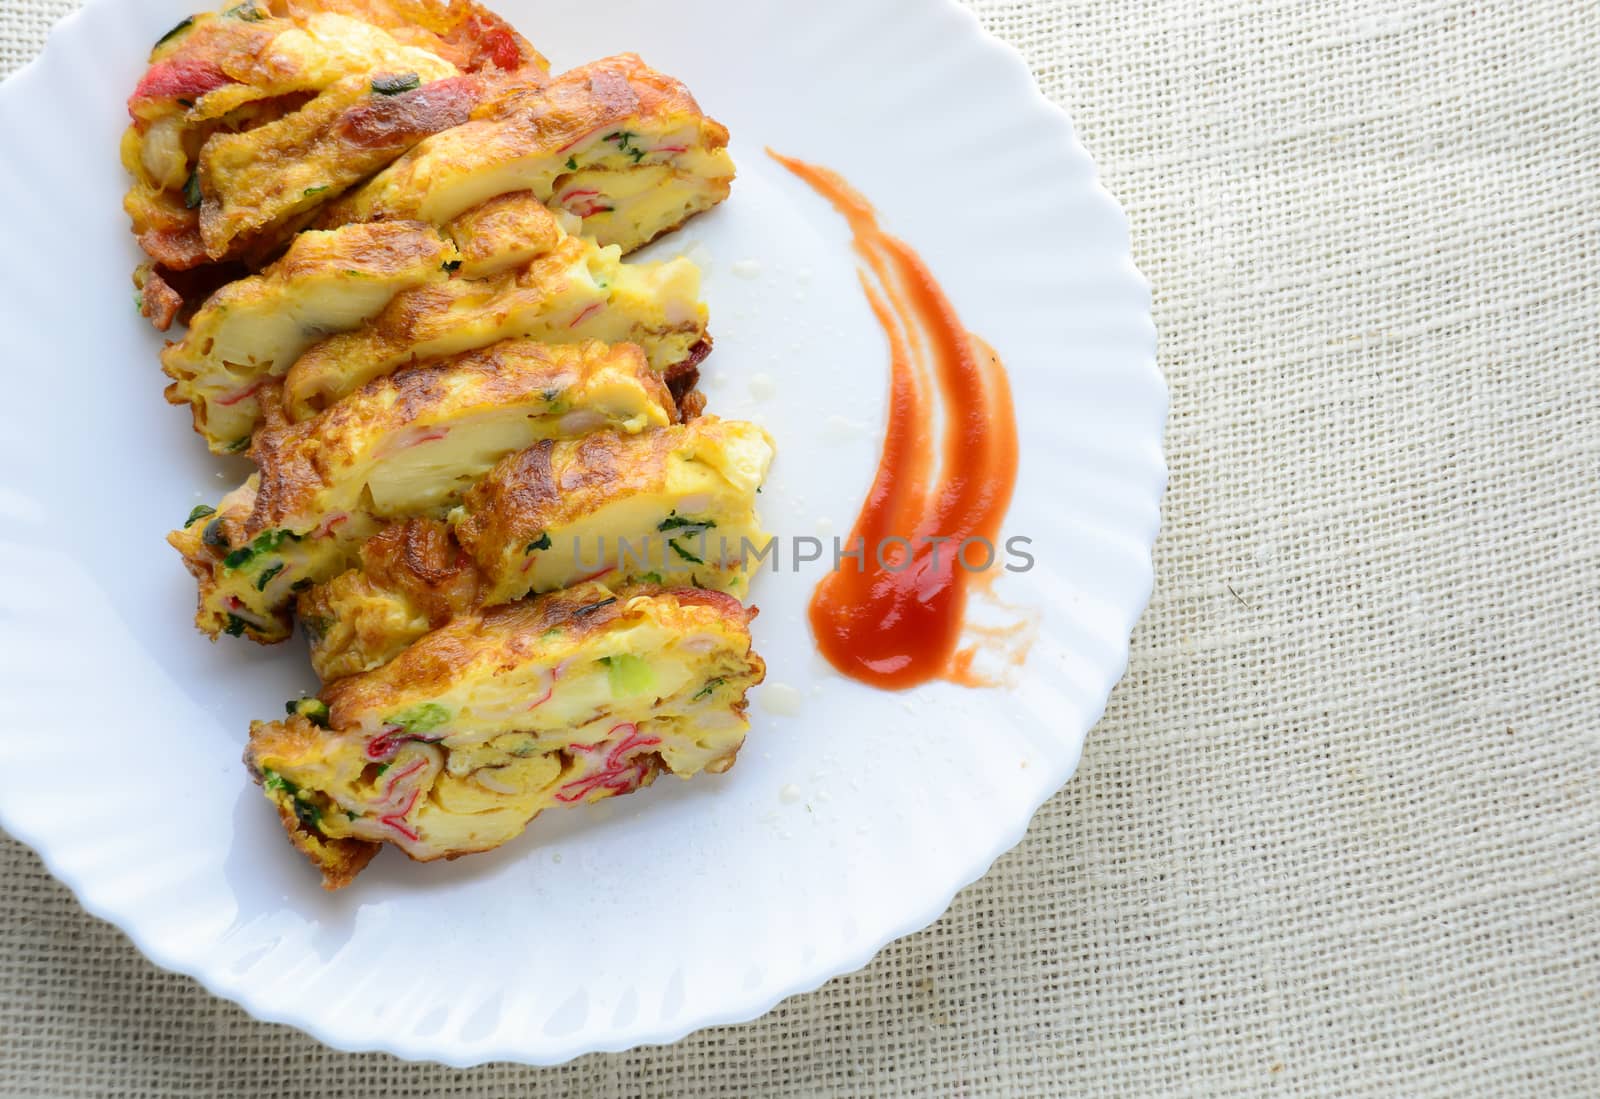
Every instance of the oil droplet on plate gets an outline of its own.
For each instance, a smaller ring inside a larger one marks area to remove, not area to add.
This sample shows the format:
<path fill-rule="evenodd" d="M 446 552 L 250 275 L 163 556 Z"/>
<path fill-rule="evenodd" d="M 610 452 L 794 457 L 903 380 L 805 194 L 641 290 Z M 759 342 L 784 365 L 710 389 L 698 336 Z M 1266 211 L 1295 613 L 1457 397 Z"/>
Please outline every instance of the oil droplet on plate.
<path fill-rule="evenodd" d="M 757 400 L 769 400 L 777 394 L 777 384 L 771 376 L 765 373 L 757 373 L 749 378 L 748 383 L 749 391 L 752 397 Z"/>
<path fill-rule="evenodd" d="M 769 713 L 780 716 L 795 716 L 800 712 L 803 699 L 801 692 L 793 686 L 777 682 L 769 682 L 762 688 L 758 697 L 763 709 Z"/>

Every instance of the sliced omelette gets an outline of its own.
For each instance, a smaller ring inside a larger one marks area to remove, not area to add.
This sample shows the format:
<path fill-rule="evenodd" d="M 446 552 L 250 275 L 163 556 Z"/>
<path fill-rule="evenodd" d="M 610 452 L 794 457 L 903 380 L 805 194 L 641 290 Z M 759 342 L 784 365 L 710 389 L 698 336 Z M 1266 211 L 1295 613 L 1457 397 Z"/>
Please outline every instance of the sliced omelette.
<path fill-rule="evenodd" d="M 483 104 L 469 122 L 426 139 L 371 180 L 324 210 L 319 223 L 326 226 L 361 220 L 405 218 L 440 224 L 498 194 L 530 190 L 540 201 L 580 217 L 584 236 L 629 252 L 726 199 L 734 174 L 725 127 L 704 115 L 684 85 L 648 67 L 637 55 L 625 54 L 574 69 L 537 88 L 517 88 Z"/>
<path fill-rule="evenodd" d="M 259 490 L 259 475 L 254 475 L 222 499 L 217 508 L 196 507 L 183 527 L 168 534 L 167 540 L 179 553 L 198 586 L 197 629 L 214 639 L 221 635 L 244 636 L 267 645 L 287 640 L 292 630 L 291 611 L 295 595 L 321 580 L 336 576 L 355 563 L 362 544 L 382 530 L 385 523 L 361 508 L 331 515 L 310 532 L 267 531 L 252 535 L 247 532 Z"/>
<path fill-rule="evenodd" d="M 463 353 L 513 336 L 553 343 L 592 341 L 641 345 L 654 369 L 669 377 L 691 369 L 709 349 L 706 306 L 700 299 L 700 270 L 688 259 L 637 265 L 624 264 L 616 246 L 601 248 L 588 239 L 567 235 L 556 217 L 526 191 L 495 198 L 446 227 L 446 234 L 462 241 L 463 259 L 455 277 L 418 286 L 395 296 L 371 322 L 353 331 L 332 335 L 306 350 L 288 372 L 284 387 L 285 410 L 292 420 L 310 417 L 366 382 L 409 362 Z M 518 263 L 504 262 L 501 252 L 528 253 L 528 240 L 549 246 Z"/>
<path fill-rule="evenodd" d="M 312 664 L 324 682 L 379 667 L 419 638 L 454 617 L 595 578 L 614 584 L 638 581 L 746 594 L 749 570 L 764 559 L 769 541 L 754 506 L 774 453 L 768 435 L 754 424 L 706 418 L 632 435 L 604 431 L 573 440 L 547 440 L 502 460 L 449 515 L 449 525 L 426 519 L 395 524 L 364 544 L 352 568 L 300 595 L 298 612 L 310 638 Z"/>
<path fill-rule="evenodd" d="M 242 453 L 263 416 L 259 395 L 272 378 L 288 375 L 282 390 L 291 419 L 305 420 L 372 379 L 414 362 L 460 354 L 515 336 L 555 343 L 632 342 L 644 348 L 653 368 L 672 379 L 693 368 L 710 346 L 697 269 L 688 259 L 641 265 L 622 264 L 618 250 L 566 235 L 558 217 L 525 193 L 500 196 L 439 229 L 412 220 L 362 223 L 298 234 L 283 257 L 258 274 L 229 284 L 210 297 L 191 319 L 187 336 L 162 352 L 170 402 L 190 404 L 196 428 L 214 453 Z"/>
<path fill-rule="evenodd" d="M 731 768 L 746 733 L 746 691 L 764 678 L 765 665 L 751 647 L 748 623 L 755 613 L 722 593 L 642 587 L 618 589 L 589 584 L 460 619 L 426 636 L 379 670 L 334 682 L 317 700 L 292 704 L 288 720 L 254 723 L 245 760 L 295 843 L 321 870 L 326 889 L 345 886 L 381 843 L 391 843 L 419 862 L 486 851 L 515 838 L 545 808 L 596 801 L 647 786 L 662 771 L 686 777 Z"/>
<path fill-rule="evenodd" d="M 138 273 L 145 313 L 164 330 L 201 282 L 181 274 L 240 255 L 262 259 L 322 205 L 432 133 L 467 120 L 474 105 L 493 91 L 542 83 L 548 66 L 538 52 L 500 20 L 470 0 L 246 0 L 221 12 L 192 15 L 163 36 L 152 51 L 149 67 L 127 103 L 133 122 L 123 137 L 122 159 L 134 182 L 123 203 L 149 262 Z"/>
<path fill-rule="evenodd" d="M 477 353 L 403 371 L 375 381 L 310 421 L 292 425 L 272 418 L 256 436 L 249 455 L 261 468 L 210 521 L 197 520 L 168 536 L 200 583 L 199 627 L 208 634 L 243 633 L 265 643 L 284 639 L 289 631 L 288 607 L 296 591 L 346 568 L 361 535 L 373 533 L 377 521 L 422 515 L 449 508 L 502 457 L 543 439 L 581 435 L 599 429 L 635 432 L 672 423 L 677 411 L 670 393 L 636 346 L 588 344 L 547 347 L 525 341 L 505 341 Z M 269 414 L 278 402 L 265 399 Z"/>
<path fill-rule="evenodd" d="M 708 417 L 631 436 L 609 431 L 562 441 L 548 440 L 503 459 L 450 513 L 449 521 L 462 548 L 483 575 L 483 602 L 492 605 L 563 587 L 590 576 L 612 581 L 648 577 L 655 582 L 741 593 L 746 589 L 748 559 L 762 554 L 770 540 L 756 512 L 756 496 L 767 475 L 774 454 L 770 436 L 756 424 Z"/>
<path fill-rule="evenodd" d="M 124 204 L 147 260 L 136 273 L 142 312 L 162 329 L 179 320 L 190 330 L 162 353 L 169 402 L 186 405 L 213 453 L 247 455 L 258 472 L 168 536 L 198 584 L 200 630 L 276 643 L 302 621 L 323 692 L 252 728 L 245 760 L 289 834 L 334 889 L 348 883 L 386 842 L 423 861 L 486 851 L 517 837 L 542 810 L 630 793 L 667 772 L 684 777 L 731 768 L 746 734 L 746 692 L 765 675 L 740 598 L 770 545 L 754 503 L 772 460 L 772 441 L 758 426 L 702 416 L 696 368 L 711 346 L 698 269 L 689 260 L 627 265 L 621 257 L 726 199 L 734 174 L 725 127 L 704 115 L 686 88 L 629 53 L 553 76 L 533 46 L 472 0 L 247 0 L 184 21 L 161 39 L 133 97 L 121 157 L 133 180 Z"/>
<path fill-rule="evenodd" d="M 210 297 L 191 319 L 186 336 L 162 351 L 163 371 L 174 380 L 166 392 L 170 403 L 191 405 L 195 429 L 214 453 L 240 453 L 263 418 L 258 395 L 272 378 L 282 376 L 304 351 L 331 332 L 349 331 L 379 312 L 397 293 L 449 278 L 447 267 L 458 259 L 455 248 L 430 227 L 411 221 L 348 225 L 332 231 L 309 231 L 299 234 L 283 257 L 257 275 L 232 282 Z"/>

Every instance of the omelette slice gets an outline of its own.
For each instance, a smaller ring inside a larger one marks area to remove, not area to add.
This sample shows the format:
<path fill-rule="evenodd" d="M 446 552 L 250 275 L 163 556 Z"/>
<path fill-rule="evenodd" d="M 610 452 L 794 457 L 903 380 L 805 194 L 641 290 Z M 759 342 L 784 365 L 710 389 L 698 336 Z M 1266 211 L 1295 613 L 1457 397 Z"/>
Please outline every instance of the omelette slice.
<path fill-rule="evenodd" d="M 269 425 L 258 432 L 250 453 L 261 471 L 226 500 L 218 515 L 202 525 L 198 518 L 168 537 L 200 584 L 199 628 L 209 634 L 246 634 L 262 643 L 283 640 L 289 633 L 289 606 L 296 591 L 347 568 L 361 539 L 375 532 L 379 521 L 445 510 L 502 457 L 544 438 L 573 436 L 604 428 L 630 432 L 670 423 L 676 414 L 671 396 L 634 346 L 589 344 L 548 348 L 521 341 L 507 341 L 474 355 L 409 369 L 370 384 L 323 415 L 293 426 L 270 414 L 277 402 L 268 396 Z"/>
<path fill-rule="evenodd" d="M 380 667 L 421 637 L 478 607 L 482 583 L 476 566 L 457 544 L 447 524 L 427 517 L 389 523 L 361 544 L 347 570 L 300 593 L 296 609 L 309 643 L 312 666 L 324 683 Z"/>
<path fill-rule="evenodd" d="M 145 314 L 164 330 L 184 308 L 221 282 L 182 274 L 249 251 L 257 262 L 318 207 L 435 131 L 465 120 L 476 102 L 509 86 L 541 84 L 549 66 L 511 27 L 470 0 L 246 0 L 218 14 L 204 13 L 185 19 L 155 43 L 147 70 L 127 103 L 133 122 L 122 138 L 122 161 L 134 181 L 123 202 L 148 262 L 136 274 Z M 301 181 L 315 159 L 328 178 Z"/>
<path fill-rule="evenodd" d="M 567 586 L 586 577 L 603 576 L 612 581 L 643 577 L 671 586 L 693 586 L 737 593 L 745 589 L 747 560 L 771 542 L 756 512 L 756 495 L 768 473 L 774 452 L 770 436 L 756 424 L 708 417 L 632 436 L 603 432 L 572 440 L 546 441 L 504 458 L 448 516 L 460 545 L 483 575 L 482 601 L 488 606 Z"/>
<path fill-rule="evenodd" d="M 352 329 L 380 311 L 399 292 L 448 278 L 446 267 L 456 259 L 455 249 L 431 228 L 412 221 L 349 225 L 333 231 L 308 231 L 297 236 L 284 256 L 261 273 L 229 284 L 210 297 L 191 319 L 186 337 L 162 351 L 163 371 L 174 380 L 166 392 L 170 403 L 191 405 L 195 428 L 214 453 L 238 453 L 245 449 L 262 416 L 258 394 L 271 378 L 283 375 L 302 352 L 327 334 Z"/>
<path fill-rule="evenodd" d="M 507 338 L 522 337 L 553 343 L 592 341 L 636 343 L 644 349 L 652 367 L 670 378 L 693 368 L 709 350 L 706 306 L 700 299 L 700 270 L 688 259 L 637 265 L 622 264 L 620 250 L 566 235 L 552 214 L 524 191 L 486 203 L 519 231 L 513 235 L 501 227 L 499 240 L 553 240 L 552 247 L 519 265 L 492 270 L 500 259 L 493 234 L 478 219 L 461 230 L 479 278 L 460 277 L 420 286 L 397 295 L 370 323 L 354 331 L 333 335 L 308 349 L 288 372 L 284 385 L 285 408 L 291 419 L 304 419 L 323 410 L 359 386 L 406 363 L 473 350 Z"/>
<path fill-rule="evenodd" d="M 216 134 L 200 150 L 195 188 L 201 196 L 200 231 L 207 256 L 215 260 L 252 252 L 269 252 L 289 234 L 297 219 L 321 206 L 327 195 L 341 193 L 393 159 L 426 135 L 465 122 L 479 94 L 475 83 L 442 60 L 420 50 L 403 50 L 377 61 L 380 67 L 340 79 L 295 112 L 246 131 Z"/>
<path fill-rule="evenodd" d="M 683 777 L 731 768 L 746 733 L 746 691 L 764 678 L 765 664 L 751 648 L 749 624 L 755 613 L 725 594 L 646 587 L 616 590 L 594 583 L 464 618 L 428 635 L 381 669 L 333 683 L 315 700 L 292 704 L 288 720 L 254 723 L 245 760 L 277 809 L 293 844 L 319 866 L 327 889 L 345 886 L 381 843 L 391 843 L 419 862 L 490 850 L 518 836 L 543 809 L 598 800 L 639 789 L 664 771 Z"/>
<path fill-rule="evenodd" d="M 725 127 L 704 115 L 684 85 L 647 67 L 636 55 L 625 54 L 573 69 L 539 88 L 519 88 L 483 104 L 470 122 L 425 139 L 366 184 L 324 209 L 321 225 L 373 219 L 408 218 L 440 224 L 496 195 L 527 190 L 552 207 L 565 210 L 583 219 L 583 235 L 628 253 L 727 198 L 734 173 Z"/>
<path fill-rule="evenodd" d="M 774 454 L 769 436 L 757 425 L 708 417 L 631 436 L 603 431 L 574 440 L 545 441 L 501 460 L 448 517 L 459 545 L 445 524 L 423 519 L 392 525 L 363 545 L 355 566 L 299 596 L 299 613 L 310 637 L 313 667 L 325 682 L 379 667 L 422 636 L 458 616 L 597 577 L 614 584 L 637 580 L 743 594 L 751 561 L 761 562 L 770 539 L 756 514 L 755 499 Z"/>
<path fill-rule="evenodd" d="M 166 540 L 179 552 L 198 587 L 197 629 L 214 639 L 223 633 L 270 644 L 286 640 L 292 631 L 291 611 L 296 594 L 351 567 L 365 541 L 383 529 L 383 522 L 361 510 L 333 515 L 315 529 L 298 535 L 273 530 L 253 537 L 245 533 L 259 490 L 259 475 L 254 475 L 223 499 L 216 508 L 196 507 L 184 527 L 169 534 Z"/>

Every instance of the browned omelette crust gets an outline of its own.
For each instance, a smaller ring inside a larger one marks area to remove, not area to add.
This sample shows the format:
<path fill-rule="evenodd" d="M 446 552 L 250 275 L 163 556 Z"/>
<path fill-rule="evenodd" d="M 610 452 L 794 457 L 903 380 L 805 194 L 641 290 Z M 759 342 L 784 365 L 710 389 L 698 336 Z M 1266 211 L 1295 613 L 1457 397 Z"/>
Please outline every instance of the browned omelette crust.
<path fill-rule="evenodd" d="M 610 366 L 627 373 L 671 416 L 676 413 L 670 392 L 649 367 L 641 350 L 633 345 L 589 344 L 546 346 L 523 340 L 508 340 L 473 353 L 406 369 L 373 381 L 318 416 L 295 425 L 285 422 L 279 400 L 263 400 L 268 424 L 257 434 L 249 455 L 261 469 L 260 486 L 246 532 L 250 538 L 263 531 L 288 526 L 332 483 L 340 463 L 351 459 L 371 437 L 397 431 L 446 402 L 459 401 L 465 395 L 480 405 L 508 405 L 532 399 L 570 383 L 575 372 L 587 378 Z"/>
<path fill-rule="evenodd" d="M 459 618 L 433 632 L 378 669 L 326 685 L 319 698 L 329 706 L 329 726 L 336 731 L 354 731 L 373 715 L 393 709 L 395 696 L 444 692 L 467 665 L 490 658 L 506 669 L 536 657 L 543 634 L 560 627 L 569 647 L 607 629 L 629 615 L 628 600 L 638 596 L 672 596 L 682 607 L 704 607 L 746 630 L 759 611 L 726 594 L 692 589 L 666 589 L 650 584 L 627 585 L 614 590 L 596 582 L 586 582 L 565 590 Z M 752 686 L 763 680 L 765 665 L 753 650 L 748 654 L 756 673 Z M 734 710 L 742 714 L 747 703 L 741 701 Z"/>
<path fill-rule="evenodd" d="M 483 81 L 473 77 L 448 77 L 395 96 L 371 93 L 371 75 L 361 74 L 345 79 L 291 115 L 243 133 L 214 135 L 204 146 L 199 156 L 200 234 L 208 259 L 271 257 L 296 228 L 309 223 L 315 215 L 320 194 L 339 194 L 385 165 L 426 136 L 465 122 L 483 92 Z M 317 183 L 284 192 L 277 172 L 264 169 L 254 146 L 269 132 L 273 139 L 269 151 L 273 163 L 314 165 Z"/>
<path fill-rule="evenodd" d="M 531 542 L 550 535 L 564 548 L 568 529 L 614 502 L 635 495 L 673 499 L 670 479 L 674 456 L 723 446 L 723 422 L 713 419 L 634 434 L 603 430 L 576 439 L 544 440 L 500 460 L 463 498 L 446 523 L 419 519 L 391 525 L 365 543 L 352 569 L 305 591 L 298 599 L 299 616 L 311 640 L 311 659 L 325 683 L 380 666 L 412 642 L 455 617 L 557 587 L 520 568 Z M 666 568 L 640 562 L 627 566 L 613 563 L 603 571 L 614 583 L 647 573 L 659 580 Z M 711 573 L 708 586 L 721 591 L 724 585 Z M 725 425 L 730 433 L 748 426 L 735 422 Z M 666 582 L 686 583 L 681 575 Z"/>
<path fill-rule="evenodd" d="M 206 299 L 194 316 L 202 320 L 208 311 L 225 311 L 247 303 L 264 289 L 263 279 L 270 280 L 273 287 L 287 290 L 299 282 L 336 272 L 352 278 L 388 280 L 424 267 L 433 268 L 454 250 L 433 228 L 411 220 L 348 226 L 336 234 L 307 234 L 298 236 L 281 258 L 260 271 L 258 278 L 230 281 Z M 183 395 L 178 384 L 194 377 L 194 370 L 187 361 L 192 355 L 209 355 L 211 345 L 193 346 L 196 339 L 205 340 L 202 332 L 191 331 L 184 340 L 169 345 L 162 353 L 163 372 L 174 381 L 163 393 L 170 404 L 192 404 L 194 430 L 206 437 L 208 402 Z M 280 364 L 276 371 L 281 374 L 289 364 Z"/>
<path fill-rule="evenodd" d="M 546 440 L 501 460 L 463 499 L 465 518 L 455 525 L 455 534 L 470 557 L 496 560 L 502 547 L 526 533 L 561 528 L 621 495 L 653 489 L 670 454 L 684 442 L 674 431 L 657 431 L 626 438 L 612 432 L 598 432 L 573 441 Z"/>
<path fill-rule="evenodd" d="M 185 305 L 184 297 L 150 265 L 141 265 L 134 273 L 134 282 L 138 292 L 139 312 L 159 331 L 167 331 L 183 310 Z"/>
<path fill-rule="evenodd" d="M 387 661 L 413 637 L 439 628 L 477 605 L 480 587 L 478 570 L 453 539 L 446 524 L 433 519 L 414 519 L 391 524 L 361 545 L 358 565 L 323 584 L 316 585 L 299 596 L 297 611 L 313 641 L 313 661 L 319 676 L 329 682 L 367 670 L 369 654 Z M 404 615 L 406 630 L 398 633 L 392 620 L 393 615 Z"/>
<path fill-rule="evenodd" d="M 347 886 L 378 853 L 383 845 L 353 838 L 330 838 L 301 821 L 294 797 L 285 790 L 280 789 L 268 793 L 292 846 L 306 857 L 321 872 L 323 889 L 333 891 Z M 259 786 L 266 777 L 256 762 L 256 751 L 297 756 L 313 751 L 323 732 L 304 717 L 295 715 L 282 722 L 252 722 L 250 743 L 243 756 L 247 769 Z"/>
<path fill-rule="evenodd" d="M 262 275 L 275 275 L 287 282 L 318 273 L 336 264 L 365 275 L 380 277 L 408 270 L 420 260 L 446 255 L 450 247 L 433 227 L 414 221 L 394 221 L 385 223 L 346 227 L 344 232 L 319 238 L 327 243 L 312 251 L 291 246 L 279 260 L 262 271 Z"/>
<path fill-rule="evenodd" d="M 378 586 L 403 592 L 412 606 L 419 608 L 434 629 L 444 626 L 452 617 L 475 604 L 477 596 L 477 574 L 468 558 L 455 543 L 445 522 L 429 519 L 411 519 L 390 526 L 363 544 L 360 553 L 360 568 L 366 579 Z"/>
<path fill-rule="evenodd" d="M 359 104 L 320 125 L 336 140 L 328 150 L 336 161 L 342 148 L 361 161 L 361 172 L 301 198 L 314 199 L 300 225 L 321 205 L 428 134 L 466 119 L 474 103 L 508 84 L 533 84 L 545 80 L 549 63 L 502 20 L 471 0 L 246 0 L 223 14 L 201 13 L 172 29 L 152 50 L 149 67 L 127 103 L 133 121 L 122 142 L 122 160 L 135 181 L 123 202 L 142 250 L 151 258 L 139 280 L 155 283 L 148 314 L 159 327 L 182 312 L 172 297 L 195 302 L 174 274 L 247 252 L 259 264 L 296 224 L 278 226 L 272 235 L 208 246 L 200 227 L 206 205 L 215 219 L 218 199 L 196 170 L 212 137 L 245 132 L 287 117 L 305 105 L 337 75 L 297 68 L 293 53 L 274 52 L 273 43 L 285 31 L 302 29 L 319 13 L 337 13 L 382 29 L 399 45 L 429 52 L 464 75 L 377 102 Z"/>
<path fill-rule="evenodd" d="M 318 376 L 326 374 L 340 381 L 339 370 L 348 368 L 349 359 L 341 355 L 351 343 L 359 340 L 362 360 L 390 361 L 411 355 L 419 342 L 441 337 L 452 319 L 452 310 L 465 298 L 487 298 L 499 288 L 497 284 L 456 278 L 444 282 L 416 287 L 399 294 L 359 332 L 331 336 L 308 349 L 290 370 L 285 381 L 286 408 L 292 419 L 312 414 L 336 402 L 343 394 L 321 392 Z M 526 295 L 535 299 L 549 295 L 556 287 L 553 281 L 562 277 L 586 245 L 578 238 L 568 238 L 558 254 L 535 257 L 526 272 Z"/>
<path fill-rule="evenodd" d="M 286 374 L 283 389 L 284 409 L 292 420 L 305 419 L 330 406 L 355 387 L 409 362 L 518 336 L 553 343 L 585 338 L 586 332 L 575 327 L 591 314 L 587 308 L 568 324 L 562 296 L 594 274 L 589 265 L 600 255 L 591 241 L 565 235 L 553 213 L 519 192 L 500 196 L 450 223 L 447 234 L 459 242 L 460 267 L 452 278 L 399 291 L 384 308 L 358 329 L 332 334 L 307 348 Z M 599 291 L 593 310 L 608 306 L 609 316 L 626 318 L 629 330 L 607 332 L 599 338 L 641 343 L 676 397 L 694 385 L 697 364 L 711 351 L 712 339 L 706 332 L 704 308 L 677 322 L 639 312 L 630 302 L 612 303 L 610 288 Z M 617 281 L 641 269 L 623 267 Z"/>
<path fill-rule="evenodd" d="M 293 844 L 322 871 L 325 888 L 341 888 L 369 860 L 378 845 L 362 839 L 327 839 L 315 825 L 328 810 L 325 792 L 298 789 L 268 769 L 276 761 L 314 760 L 324 755 L 329 739 L 351 736 L 366 744 L 394 730 L 378 716 L 419 695 L 442 694 L 461 679 L 496 675 L 549 657 L 542 637 L 560 630 L 564 648 L 573 648 L 596 635 L 646 619 L 667 616 L 683 631 L 712 627 L 731 629 L 744 637 L 739 695 L 724 707 L 741 723 L 748 708 L 745 692 L 765 678 L 765 663 L 749 645 L 749 623 L 757 614 L 730 596 L 690 589 L 664 589 L 650 584 L 611 588 L 588 582 L 568 590 L 461 619 L 419 641 L 383 668 L 326 686 L 319 697 L 328 709 L 321 728 L 297 712 L 282 721 L 253 722 L 244 761 L 258 784 L 264 785 Z M 413 861 L 452 859 L 500 846 L 498 842 L 431 853 L 397 843 Z M 734 764 L 738 749 L 736 742 L 725 755 L 697 765 L 697 770 L 722 774 Z M 641 758 L 646 767 L 637 788 L 650 784 L 665 764 L 660 754 Z"/>
<path fill-rule="evenodd" d="M 552 251 L 568 237 L 553 213 L 526 192 L 510 192 L 495 197 L 467 211 L 447 224 L 446 232 L 455 243 L 461 262 L 458 273 L 464 278 L 477 278 L 521 265 Z"/>
<path fill-rule="evenodd" d="M 400 217 L 431 219 L 425 211 L 429 191 L 425 184 L 428 159 L 456 160 L 489 167 L 539 153 L 560 154 L 625 123 L 640 124 L 694 116 L 701 122 L 700 145 L 707 153 L 725 151 L 730 136 L 723 125 L 705 116 L 684 83 L 648 67 L 638 55 L 629 53 L 607 58 L 567 71 L 539 87 L 514 87 L 480 104 L 469 123 L 426 139 L 362 187 L 325 207 L 317 223 L 327 227 L 351 221 Z M 715 203 L 725 199 L 731 188 L 731 176 L 719 182 Z M 659 236 L 682 222 L 657 229 Z M 507 190 L 524 190 L 524 184 L 507 186 Z M 448 210 L 442 218 L 452 217 L 461 211 Z"/>

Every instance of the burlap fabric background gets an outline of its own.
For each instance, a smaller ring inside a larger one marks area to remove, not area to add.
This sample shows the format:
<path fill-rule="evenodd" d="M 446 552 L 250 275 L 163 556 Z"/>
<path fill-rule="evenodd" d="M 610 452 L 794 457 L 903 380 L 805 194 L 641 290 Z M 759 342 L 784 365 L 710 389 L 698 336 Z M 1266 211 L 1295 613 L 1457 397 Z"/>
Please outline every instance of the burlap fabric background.
<path fill-rule="evenodd" d="M 556 1071 L 499 1066 L 467 1073 L 327 1051 L 294 1031 L 261 1024 L 146 962 L 115 931 L 87 917 L 20 845 L 0 847 L 0 1093 L 19 1094 L 463 1095 L 490 1092 L 591 1096 L 1224 1094 L 1600 1096 L 1600 594 L 1600 362 L 1600 11 L 1591 0 L 976 0 L 989 27 L 1021 48 L 1048 93 L 1068 107 L 1133 222 L 1135 257 L 1152 281 L 1173 410 L 1168 446 L 1172 472 L 1153 603 L 1134 639 L 1132 665 L 1072 784 L 1043 810 L 1027 839 L 930 930 L 890 948 L 872 965 L 749 1025 L 705 1032 L 671 1048 L 586 1058 Z M 71 0 L 0 0 L 0 71 L 25 63 Z"/>

